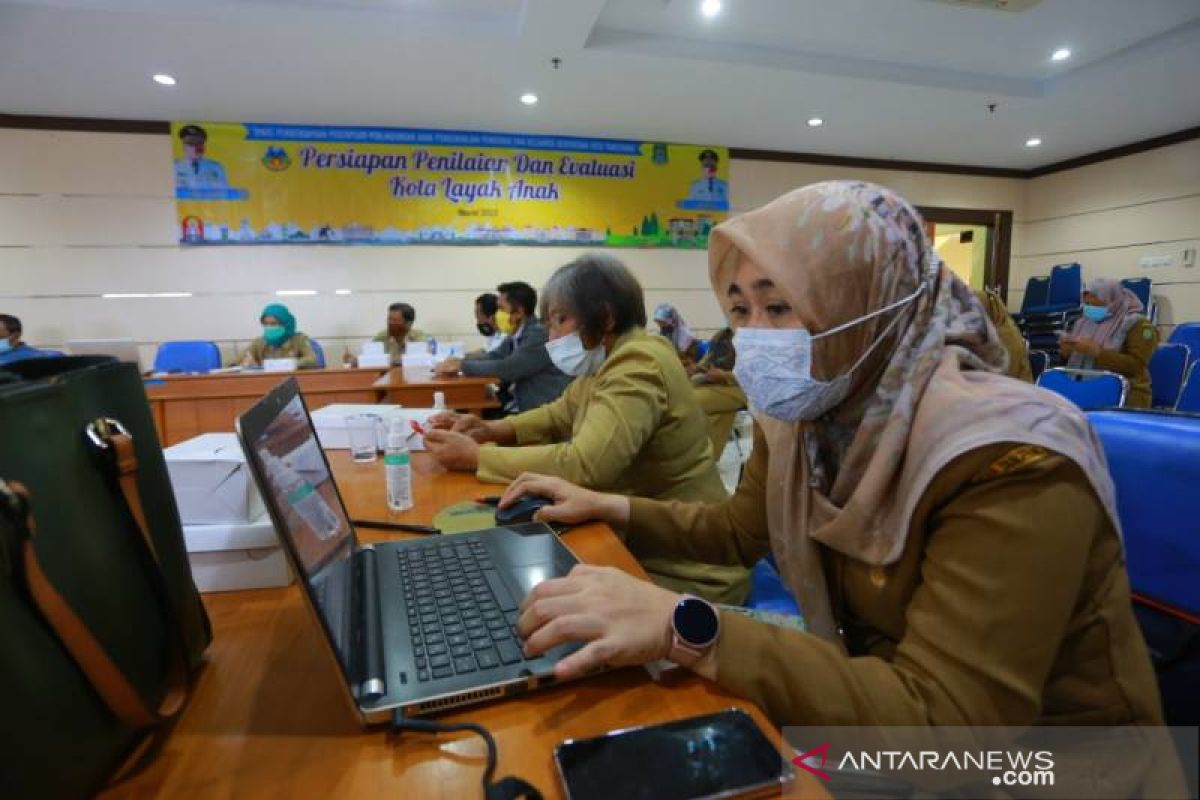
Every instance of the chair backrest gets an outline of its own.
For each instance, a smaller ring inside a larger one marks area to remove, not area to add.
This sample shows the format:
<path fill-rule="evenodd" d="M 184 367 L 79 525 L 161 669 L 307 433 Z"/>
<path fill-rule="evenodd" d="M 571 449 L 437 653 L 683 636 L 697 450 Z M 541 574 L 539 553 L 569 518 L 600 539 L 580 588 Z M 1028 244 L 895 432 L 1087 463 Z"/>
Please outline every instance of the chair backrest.
<path fill-rule="evenodd" d="M 1037 385 L 1062 395 L 1084 410 L 1093 410 L 1119 407 L 1123 405 L 1127 389 L 1127 381 L 1121 376 L 1113 372 L 1060 368 L 1045 370 L 1037 381 Z"/>
<path fill-rule="evenodd" d="M 1145 277 L 1141 278 L 1127 278 L 1121 280 L 1121 285 L 1134 293 L 1144 305 L 1146 316 L 1150 315 L 1152 300 L 1152 279 Z"/>
<path fill-rule="evenodd" d="M 748 608 L 761 611 L 800 616 L 801 612 L 794 598 L 784 583 L 770 558 L 759 559 L 752 570 L 750 591 L 744 605 Z"/>
<path fill-rule="evenodd" d="M 1112 410 L 1087 414 L 1103 445 L 1116 492 L 1118 509 L 1124 535 L 1128 570 L 1133 591 L 1192 613 L 1200 613 L 1200 538 L 1195 527 L 1200 510 L 1196 488 L 1200 485 L 1200 418 L 1152 411 Z"/>
<path fill-rule="evenodd" d="M 1200 719 L 1200 645 L 1200 580 L 1200 539 L 1195 522 L 1200 515 L 1196 486 L 1200 486 L 1200 417 L 1153 411 L 1117 410 L 1088 413 L 1089 420 L 1101 441 L 1115 489 L 1118 514 L 1121 522 L 1126 565 L 1137 619 L 1155 667 L 1165 720 L 1172 725 L 1195 726 Z"/>
<path fill-rule="evenodd" d="M 1181 323 L 1175 327 L 1168 341 L 1172 343 L 1180 343 L 1188 346 L 1191 352 L 1189 364 L 1200 359 L 1200 322 Z"/>
<path fill-rule="evenodd" d="M 1050 277 L 1045 276 L 1041 277 L 1030 277 L 1027 281 L 1025 293 L 1022 300 L 1022 312 L 1044 305 L 1048 302 L 1050 282 Z"/>
<path fill-rule="evenodd" d="M 1029 350 L 1028 357 L 1032 373 L 1033 380 L 1036 382 L 1041 375 L 1048 368 L 1050 358 L 1047 352 L 1039 350 Z"/>
<path fill-rule="evenodd" d="M 1175 411 L 1200 414 L 1200 365 L 1200 361 L 1194 361 L 1189 368 L 1189 372 L 1179 393 L 1175 407 Z"/>
<path fill-rule="evenodd" d="M 701 359 L 706 356 L 711 346 L 711 342 L 707 340 L 699 340 L 697 343 L 696 358 Z"/>
<path fill-rule="evenodd" d="M 1152 406 L 1156 408 L 1174 409 L 1187 373 L 1190 352 L 1188 346 L 1177 343 L 1167 343 L 1159 346 L 1150 359 L 1149 368 L 1152 390 Z"/>
<path fill-rule="evenodd" d="M 1052 306 L 1067 305 L 1078 306 L 1081 301 L 1082 288 L 1081 267 L 1078 263 L 1056 265 L 1051 271 L 1047 304 Z"/>
<path fill-rule="evenodd" d="M 317 368 L 326 368 L 326 360 L 324 351 L 319 341 L 314 338 L 310 338 L 309 340 L 317 359 Z"/>
<path fill-rule="evenodd" d="M 182 372 L 203 373 L 221 367 L 221 358 L 219 349 L 215 342 L 204 340 L 182 340 L 164 342 L 158 348 L 153 369 L 158 372 Z"/>

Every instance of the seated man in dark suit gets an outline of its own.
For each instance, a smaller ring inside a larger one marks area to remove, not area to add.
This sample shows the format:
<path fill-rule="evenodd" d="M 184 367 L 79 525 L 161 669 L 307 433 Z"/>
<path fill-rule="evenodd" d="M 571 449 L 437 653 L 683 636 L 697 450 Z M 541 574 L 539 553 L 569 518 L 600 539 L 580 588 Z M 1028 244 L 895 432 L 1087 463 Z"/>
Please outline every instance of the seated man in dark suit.
<path fill-rule="evenodd" d="M 508 337 L 493 350 L 463 359 L 446 359 L 436 368 L 439 375 L 493 376 L 510 384 L 512 399 L 508 411 L 525 412 L 557 399 L 572 380 L 554 366 L 545 347 L 548 336 L 546 329 L 536 316 L 537 294 L 531 286 L 523 282 L 510 282 L 497 286 L 500 308 L 507 313 Z"/>

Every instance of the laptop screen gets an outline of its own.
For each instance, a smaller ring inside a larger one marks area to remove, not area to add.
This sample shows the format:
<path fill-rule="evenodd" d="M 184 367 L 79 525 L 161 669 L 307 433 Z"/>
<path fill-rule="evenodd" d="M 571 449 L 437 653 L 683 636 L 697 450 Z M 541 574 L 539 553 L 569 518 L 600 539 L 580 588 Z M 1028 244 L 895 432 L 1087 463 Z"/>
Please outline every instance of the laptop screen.
<path fill-rule="evenodd" d="M 285 530 L 279 532 L 288 536 L 307 578 L 313 580 L 332 560 L 348 558 L 353 544 L 349 523 L 301 398 L 297 395 L 291 398 L 249 445 L 254 449 L 273 506 L 282 518 Z"/>
<path fill-rule="evenodd" d="M 293 561 L 299 568 L 305 591 L 319 615 L 348 682 L 354 686 L 361 666 L 353 654 L 357 623 L 354 552 L 358 544 L 294 378 L 279 385 L 238 419 L 239 436 L 253 473 L 283 545 L 293 554 Z"/>

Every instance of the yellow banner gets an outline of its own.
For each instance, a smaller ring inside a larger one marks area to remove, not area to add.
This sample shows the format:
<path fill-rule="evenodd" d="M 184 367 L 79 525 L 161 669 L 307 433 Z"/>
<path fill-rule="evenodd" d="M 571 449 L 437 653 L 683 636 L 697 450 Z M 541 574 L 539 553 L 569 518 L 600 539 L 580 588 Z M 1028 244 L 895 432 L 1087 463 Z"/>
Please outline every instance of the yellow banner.
<path fill-rule="evenodd" d="M 632 247 L 706 247 L 709 229 L 728 214 L 728 150 L 720 147 L 555 136 L 406 129 L 177 122 L 172 124 L 179 237 L 182 244 L 219 245 L 333 243 L 398 245 L 503 243 Z"/>

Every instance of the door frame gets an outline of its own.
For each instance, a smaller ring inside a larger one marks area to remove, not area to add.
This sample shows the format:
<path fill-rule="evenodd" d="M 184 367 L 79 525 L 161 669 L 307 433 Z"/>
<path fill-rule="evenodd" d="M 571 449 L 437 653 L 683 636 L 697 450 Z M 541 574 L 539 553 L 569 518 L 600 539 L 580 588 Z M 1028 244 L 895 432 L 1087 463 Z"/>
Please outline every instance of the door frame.
<path fill-rule="evenodd" d="M 928 223 L 936 223 L 985 226 L 988 232 L 986 243 L 987 249 L 984 280 L 985 286 L 997 289 L 1006 304 L 1008 300 L 1013 214 L 1012 210 L 994 210 L 925 206 L 918 206 L 918 211 Z"/>

